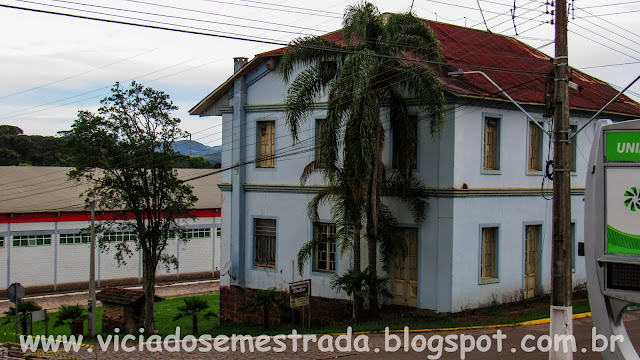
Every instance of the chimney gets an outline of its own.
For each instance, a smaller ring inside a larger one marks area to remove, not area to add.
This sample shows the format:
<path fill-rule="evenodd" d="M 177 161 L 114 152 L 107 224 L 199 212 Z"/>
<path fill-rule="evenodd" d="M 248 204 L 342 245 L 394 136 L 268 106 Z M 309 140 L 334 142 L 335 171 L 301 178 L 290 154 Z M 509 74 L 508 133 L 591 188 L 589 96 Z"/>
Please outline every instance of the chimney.
<path fill-rule="evenodd" d="M 244 57 L 235 57 L 234 60 L 234 73 L 237 72 L 248 63 L 248 58 Z"/>

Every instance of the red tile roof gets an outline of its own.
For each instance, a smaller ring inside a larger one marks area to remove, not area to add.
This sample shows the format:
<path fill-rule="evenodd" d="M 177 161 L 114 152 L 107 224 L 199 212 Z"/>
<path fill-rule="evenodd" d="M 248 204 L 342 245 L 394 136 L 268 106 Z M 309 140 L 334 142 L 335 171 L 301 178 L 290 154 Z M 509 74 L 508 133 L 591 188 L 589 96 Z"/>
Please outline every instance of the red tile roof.
<path fill-rule="evenodd" d="M 498 99 L 508 101 L 496 88 L 479 74 L 453 77 L 446 74 L 461 69 L 465 71 L 483 71 L 513 98 L 520 103 L 540 105 L 544 104 L 548 76 L 552 76 L 554 65 L 552 58 L 514 38 L 489 32 L 442 23 L 424 20 L 441 43 L 444 65 L 440 68 L 439 77 L 446 91 L 454 95 L 462 97 Z M 579 90 L 569 90 L 571 108 L 597 111 L 619 92 L 606 83 L 572 68 L 569 79 L 578 85 Z M 623 94 L 603 112 L 614 113 L 640 117 L 640 105 Z M 227 81 L 191 110 L 191 114 L 196 114 L 225 94 L 232 82 Z M 289 48 L 285 47 L 256 55 L 252 61 L 273 56 L 280 56 Z M 329 41 L 344 45 L 342 29 L 323 36 Z M 246 66 L 242 70 L 235 73 L 230 80 L 252 68 Z"/>
<path fill-rule="evenodd" d="M 468 71 L 478 70 L 484 72 L 519 103 L 544 104 L 544 98 L 547 74 L 551 76 L 554 66 L 553 59 L 541 52 L 513 38 L 489 32 L 429 21 L 424 21 L 434 32 L 441 44 L 445 65 L 439 79 L 449 92 L 462 96 L 486 96 L 504 98 L 496 95 L 497 89 L 480 75 L 468 75 L 457 77 L 447 76 L 447 72 L 459 70 Z M 570 90 L 570 107 L 578 109 L 598 110 L 619 92 L 606 83 L 572 68 L 569 79 L 579 86 L 579 90 Z M 607 108 L 608 112 L 640 116 L 640 104 L 623 95 Z"/>

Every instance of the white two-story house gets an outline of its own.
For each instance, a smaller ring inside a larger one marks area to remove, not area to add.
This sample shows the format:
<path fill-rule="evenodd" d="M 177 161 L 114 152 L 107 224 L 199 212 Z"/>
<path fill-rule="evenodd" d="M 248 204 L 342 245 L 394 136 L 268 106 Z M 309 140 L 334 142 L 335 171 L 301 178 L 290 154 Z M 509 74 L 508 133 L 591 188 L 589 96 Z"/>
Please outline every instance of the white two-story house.
<path fill-rule="evenodd" d="M 419 138 L 417 173 L 429 190 L 429 211 L 425 222 L 416 225 L 406 209 L 395 205 L 408 242 L 409 255 L 388 273 L 393 304 L 445 312 L 453 312 L 534 297 L 550 291 L 552 205 L 550 180 L 543 177 L 551 149 L 549 138 L 538 125 L 547 130 L 551 128 L 549 101 L 553 85 L 553 59 L 513 38 L 482 31 L 425 20 L 441 43 L 445 64 L 438 70 L 447 100 L 444 130 L 439 138 L 432 139 L 428 131 L 428 119 L 415 108 Z M 284 100 L 288 87 L 277 71 L 279 59 L 285 48 L 257 55 L 249 62 L 246 58 L 234 58 L 235 73 L 190 110 L 191 115 L 222 116 L 223 132 L 222 164 L 223 172 L 220 188 L 223 194 L 221 255 L 221 314 L 231 320 L 243 320 L 236 308 L 253 289 L 276 288 L 287 292 L 289 282 L 311 278 L 313 317 L 328 319 L 344 317 L 349 308 L 346 295 L 332 290 L 329 284 L 334 274 L 345 272 L 352 264 L 352 253 L 341 254 L 331 242 L 324 248 L 318 248 L 301 277 L 296 268 L 296 256 L 302 245 L 317 234 L 330 234 L 336 230 L 328 205 L 320 209 L 320 222 L 314 223 L 307 215 L 307 204 L 324 181 L 318 175 L 302 186 L 300 182 L 301 171 L 315 156 L 315 140 L 321 120 L 326 116 L 326 102 L 318 98 L 318 106 L 300 130 L 300 142 L 294 144 L 285 120 Z M 572 130 L 578 128 L 618 92 L 611 86 L 574 69 L 571 74 L 570 106 Z M 572 190 L 572 230 L 574 245 L 583 239 L 583 202 L 586 166 L 594 128 L 588 125 L 573 141 Z M 640 105 L 623 96 L 602 113 L 599 117 L 623 120 L 640 117 Z M 447 73 L 459 70 L 483 71 L 531 114 L 539 124 L 534 123 L 480 74 L 452 77 Z M 586 282 L 583 261 L 573 246 L 574 285 L 578 286 Z M 393 134 L 389 131 L 384 154 L 386 166 L 393 167 L 394 152 Z M 328 41 L 342 42 L 342 31 L 326 35 Z M 256 161 L 271 156 L 269 160 Z"/>

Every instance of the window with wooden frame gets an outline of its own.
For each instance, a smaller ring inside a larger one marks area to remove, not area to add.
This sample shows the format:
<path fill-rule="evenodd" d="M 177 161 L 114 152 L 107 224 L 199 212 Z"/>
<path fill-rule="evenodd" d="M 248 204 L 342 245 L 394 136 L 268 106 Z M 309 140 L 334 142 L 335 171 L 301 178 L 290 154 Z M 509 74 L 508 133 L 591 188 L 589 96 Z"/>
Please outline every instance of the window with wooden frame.
<path fill-rule="evenodd" d="M 313 271 L 335 273 L 336 269 L 336 238 L 335 240 L 336 226 L 332 223 L 326 223 L 316 222 L 314 225 L 314 238 L 317 242 L 314 252 L 314 264 Z"/>
<path fill-rule="evenodd" d="M 498 231 L 498 227 L 484 227 L 481 231 L 481 249 L 480 280 L 486 280 L 497 279 L 497 253 Z"/>
<path fill-rule="evenodd" d="M 402 143 L 400 137 L 392 133 L 392 168 L 396 169 L 399 168 L 400 160 L 404 157 L 409 155 L 403 153 L 401 145 Z M 409 120 L 413 127 L 417 135 L 418 129 L 418 116 L 414 115 L 409 116 Z M 412 169 L 417 169 L 418 146 L 416 142 L 416 146 L 414 150 L 413 158 Z M 418 140 L 419 143 L 419 137 Z"/>
<path fill-rule="evenodd" d="M 276 254 L 276 220 L 270 219 L 254 219 L 254 266 L 258 267 L 275 268 Z"/>
<path fill-rule="evenodd" d="M 571 172 L 576 172 L 577 170 L 577 150 L 578 152 L 577 143 L 577 136 L 576 136 L 571 139 L 571 145 L 570 149 L 571 153 Z M 577 131 L 577 125 L 570 125 L 570 134 L 575 134 Z"/>
<path fill-rule="evenodd" d="M 541 128 L 533 121 L 529 121 L 529 142 L 528 171 L 542 171 L 543 141 L 543 132 Z"/>
<path fill-rule="evenodd" d="M 261 168 L 271 168 L 275 167 L 275 121 L 258 121 L 256 127 L 257 125 L 257 158 L 256 167 Z"/>
<path fill-rule="evenodd" d="M 484 121 L 484 133 L 483 156 L 483 170 L 500 170 L 500 117 L 485 116 Z"/>
<path fill-rule="evenodd" d="M 315 130 L 315 161 L 319 160 L 320 148 L 320 138 L 322 131 L 322 127 L 325 122 L 326 119 L 316 119 Z M 320 163 L 316 163 L 316 167 L 322 167 Z"/>
<path fill-rule="evenodd" d="M 525 254 L 526 260 L 525 262 L 526 266 L 525 270 L 525 274 L 533 274 L 538 272 L 539 254 L 539 248 L 542 225 L 525 225 Z"/>

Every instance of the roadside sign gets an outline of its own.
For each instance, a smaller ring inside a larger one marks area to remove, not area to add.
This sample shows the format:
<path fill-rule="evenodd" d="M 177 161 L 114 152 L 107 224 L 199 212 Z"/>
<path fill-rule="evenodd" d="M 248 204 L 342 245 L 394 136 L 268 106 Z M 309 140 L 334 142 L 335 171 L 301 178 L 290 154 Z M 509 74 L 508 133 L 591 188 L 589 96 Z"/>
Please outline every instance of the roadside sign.
<path fill-rule="evenodd" d="M 617 343 L 614 352 L 606 351 L 602 353 L 603 359 L 638 359 L 638 355 L 629 338 L 621 317 L 629 304 L 640 302 L 640 120 L 615 123 L 609 120 L 600 120 L 597 124 L 588 165 L 585 194 L 585 261 L 589 299 L 594 325 L 598 334 L 610 339 L 616 336 L 621 336 L 623 341 Z"/>
<path fill-rule="evenodd" d="M 311 326 L 311 282 L 310 278 L 305 280 L 289 283 L 290 303 L 290 307 L 292 310 L 292 315 L 295 319 L 294 312 L 294 308 L 301 308 L 301 315 L 300 319 L 303 324 L 306 312 L 307 314 L 309 329 Z M 304 310 L 308 308 L 308 311 Z"/>
<path fill-rule="evenodd" d="M 310 305 L 310 291 L 311 287 L 310 280 L 302 280 L 304 281 L 294 282 L 289 284 L 290 296 L 290 307 L 292 308 Z"/>
<path fill-rule="evenodd" d="M 18 302 L 23 298 L 25 294 L 24 287 L 19 283 L 13 283 L 8 287 L 7 292 L 7 296 L 9 300 L 10 301 L 14 303 Z"/>

